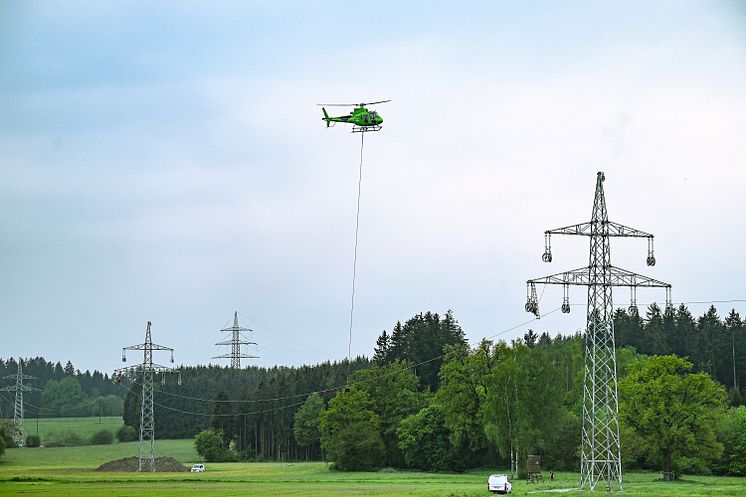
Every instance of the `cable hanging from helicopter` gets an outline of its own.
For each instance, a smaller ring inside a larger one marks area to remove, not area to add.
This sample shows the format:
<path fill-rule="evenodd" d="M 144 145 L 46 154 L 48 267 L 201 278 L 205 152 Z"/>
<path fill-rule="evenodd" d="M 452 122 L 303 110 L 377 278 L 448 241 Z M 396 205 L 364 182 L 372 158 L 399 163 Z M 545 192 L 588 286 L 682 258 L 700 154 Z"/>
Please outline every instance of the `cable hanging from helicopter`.
<path fill-rule="evenodd" d="M 359 229 L 360 208 L 364 144 L 364 132 L 378 131 L 382 129 L 383 118 L 374 110 L 369 110 L 365 106 L 390 102 L 390 100 L 355 104 L 316 104 L 322 107 L 323 116 L 322 120 L 326 122 L 327 129 L 339 122 L 353 124 L 352 133 L 361 133 L 361 141 L 358 186 L 355 238 L 352 281 L 351 291 L 348 348 L 348 380 L 349 380 L 351 360 L 351 349 L 355 300 L 356 273 Z M 324 106 L 354 106 L 349 115 L 341 116 L 329 116 Z"/>

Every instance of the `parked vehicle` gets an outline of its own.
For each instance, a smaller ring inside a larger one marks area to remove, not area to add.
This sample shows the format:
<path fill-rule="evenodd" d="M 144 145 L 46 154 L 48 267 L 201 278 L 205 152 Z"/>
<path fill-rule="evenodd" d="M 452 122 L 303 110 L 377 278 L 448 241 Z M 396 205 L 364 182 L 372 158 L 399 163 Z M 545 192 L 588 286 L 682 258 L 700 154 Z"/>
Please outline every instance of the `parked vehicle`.
<path fill-rule="evenodd" d="M 499 494 L 506 494 L 512 492 L 512 483 L 507 475 L 498 474 L 494 474 L 489 476 L 488 481 L 488 491 Z"/>
<path fill-rule="evenodd" d="M 191 469 L 190 471 L 193 472 L 204 472 L 205 470 L 205 468 L 203 464 L 194 464 Z"/>

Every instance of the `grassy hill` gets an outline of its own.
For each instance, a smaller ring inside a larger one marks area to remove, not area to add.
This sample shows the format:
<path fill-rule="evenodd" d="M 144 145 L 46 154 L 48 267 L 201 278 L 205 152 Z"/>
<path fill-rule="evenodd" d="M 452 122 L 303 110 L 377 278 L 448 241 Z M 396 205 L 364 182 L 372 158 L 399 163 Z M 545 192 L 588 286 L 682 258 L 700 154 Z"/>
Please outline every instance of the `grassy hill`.
<path fill-rule="evenodd" d="M 44 444 L 49 439 L 51 434 L 66 431 L 72 431 L 87 440 L 96 432 L 105 429 L 115 433 L 123 424 L 122 416 L 113 416 L 111 417 L 88 417 L 54 418 L 25 419 L 25 429 L 27 434 L 36 434 L 38 433 Z"/>

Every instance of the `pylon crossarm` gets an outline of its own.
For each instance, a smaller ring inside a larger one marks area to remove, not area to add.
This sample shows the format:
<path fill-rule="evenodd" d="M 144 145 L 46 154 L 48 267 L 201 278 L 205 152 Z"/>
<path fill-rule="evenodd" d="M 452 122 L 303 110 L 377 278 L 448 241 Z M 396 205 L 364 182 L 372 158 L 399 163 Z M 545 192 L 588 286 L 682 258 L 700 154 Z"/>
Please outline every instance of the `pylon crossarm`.
<path fill-rule="evenodd" d="M 228 328 L 225 328 L 218 331 L 225 332 L 240 331 L 238 332 L 246 331 L 253 331 L 252 329 L 244 327 L 232 327 Z"/>
<path fill-rule="evenodd" d="M 138 364 L 136 365 L 120 368 L 114 370 L 114 375 L 118 375 L 137 374 L 141 373 L 143 370 L 143 364 Z"/>
<path fill-rule="evenodd" d="M 611 279 L 610 286 L 617 286 L 640 287 L 654 287 L 671 288 L 671 284 L 646 276 L 629 271 L 618 267 L 610 266 Z"/>
<path fill-rule="evenodd" d="M 26 385 L 21 385 L 20 387 L 18 386 L 7 386 L 0 389 L 0 391 L 9 391 L 7 392 L 16 391 L 27 391 L 25 392 L 34 391 L 40 391 L 41 389 L 34 387 Z"/>
<path fill-rule="evenodd" d="M 609 220 L 607 224 L 609 231 L 608 235 L 615 237 L 629 237 L 648 238 L 652 238 L 655 236 L 651 234 L 638 229 L 634 228 L 618 223 Z"/>
<path fill-rule="evenodd" d="M 144 350 L 148 349 L 153 350 L 160 350 L 173 351 L 173 348 L 167 347 L 152 343 L 148 344 L 141 344 L 125 347 L 124 346 L 123 350 Z"/>
<path fill-rule="evenodd" d="M 628 237 L 653 238 L 653 235 L 644 231 L 611 221 L 605 221 L 608 232 L 608 236 L 615 237 Z M 557 234 L 568 235 L 591 236 L 595 234 L 593 228 L 595 222 L 586 222 L 549 230 L 544 233 L 550 235 Z"/>
<path fill-rule="evenodd" d="M 608 286 L 621 287 L 629 287 L 633 286 L 671 288 L 670 284 L 656 279 L 635 273 L 613 266 L 609 267 L 610 276 L 609 280 L 603 283 Z M 571 285 L 586 286 L 591 284 L 591 273 L 589 267 L 584 267 L 530 280 L 526 284 L 540 284 Z"/>
<path fill-rule="evenodd" d="M 568 271 L 534 279 L 527 281 L 527 284 L 550 284 L 573 285 L 587 285 L 590 279 L 588 266 Z"/>
<path fill-rule="evenodd" d="M 228 353 L 230 354 L 225 354 L 217 356 L 213 356 L 212 359 L 231 359 L 236 357 L 239 358 L 244 358 L 249 359 L 254 358 L 258 358 L 258 356 L 243 354 L 237 354 Z"/>
<path fill-rule="evenodd" d="M 157 373 L 176 373 L 180 371 L 177 369 L 168 367 L 153 363 L 151 369 L 152 372 Z"/>
<path fill-rule="evenodd" d="M 17 379 L 19 378 L 25 380 L 35 380 L 38 378 L 33 376 L 20 373 L 22 374 L 16 374 L 5 376 L 4 375 L 3 379 Z"/>
<path fill-rule="evenodd" d="M 225 341 L 216 343 L 215 345 L 233 345 L 234 343 L 240 345 L 257 345 L 256 342 L 244 341 L 239 341 L 241 340 L 237 341 Z"/>
<path fill-rule="evenodd" d="M 177 369 L 171 368 L 153 363 L 153 364 L 146 366 L 142 364 L 138 364 L 114 370 L 114 375 L 124 375 L 141 374 L 144 370 L 145 372 L 162 373 L 168 373 L 179 372 Z"/>

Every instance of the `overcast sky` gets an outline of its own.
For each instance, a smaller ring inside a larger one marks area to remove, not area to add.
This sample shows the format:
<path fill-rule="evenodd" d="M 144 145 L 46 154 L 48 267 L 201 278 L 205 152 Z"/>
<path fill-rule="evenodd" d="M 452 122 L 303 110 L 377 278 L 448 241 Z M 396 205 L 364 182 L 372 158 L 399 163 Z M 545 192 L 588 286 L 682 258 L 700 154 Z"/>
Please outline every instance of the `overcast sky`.
<path fill-rule="evenodd" d="M 612 263 L 671 283 L 675 302 L 745 299 L 746 138 L 746 5 L 740 1 L 602 2 L 219 2 L 74 2 L 2 2 L 0 15 L 0 356 L 38 356 L 109 372 L 120 365 L 121 347 L 143 341 L 146 322 L 152 320 L 154 341 L 175 348 L 176 363 L 202 364 L 227 351 L 213 345 L 238 309 L 242 324 L 253 328 L 259 365 L 314 363 L 347 356 L 360 136 L 341 125 L 326 130 L 317 102 L 393 101 L 376 107 L 385 120 L 383 131 L 365 137 L 357 278 L 352 353 L 370 355 L 379 332 L 420 312 L 453 310 L 472 343 L 525 322 L 525 280 L 588 264 L 588 238 L 553 238 L 553 264 L 542 264 L 543 230 L 589 220 L 597 171 L 603 170 L 610 219 L 656 234 L 656 267 L 647 268 L 645 240 L 612 240 Z M 584 290 L 573 289 L 571 315 L 557 313 L 499 336 L 508 340 L 533 330 L 570 333 L 585 326 Z M 560 307 L 562 287 L 548 287 L 539 304 L 543 313 Z M 640 291 L 638 302 L 664 301 L 662 291 Z M 716 304 L 722 316 L 732 307 L 746 315 L 746 303 Z M 630 292 L 618 288 L 614 303 L 627 307 Z M 691 304 L 691 311 L 701 315 L 707 304 Z"/>

